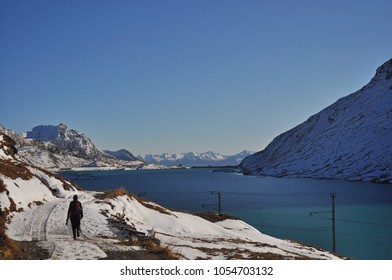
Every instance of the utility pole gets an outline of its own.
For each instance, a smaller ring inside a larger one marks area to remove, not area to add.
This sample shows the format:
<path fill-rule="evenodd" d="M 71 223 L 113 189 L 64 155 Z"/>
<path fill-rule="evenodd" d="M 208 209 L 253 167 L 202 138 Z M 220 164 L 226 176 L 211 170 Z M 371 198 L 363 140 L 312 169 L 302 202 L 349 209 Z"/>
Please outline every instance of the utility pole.
<path fill-rule="evenodd" d="M 330 195 L 332 199 L 332 211 L 325 211 L 309 212 L 310 215 L 317 215 L 323 218 L 328 218 L 326 219 L 332 220 L 332 244 L 333 252 L 336 253 L 336 235 L 335 216 L 335 201 L 336 193 L 334 192 L 333 191 Z M 332 217 L 331 218 L 321 215 L 321 213 L 332 213 Z M 330 229 L 329 227 L 328 229 Z"/>
<path fill-rule="evenodd" d="M 335 201 L 336 193 L 334 192 L 331 193 L 332 203 L 332 238 L 333 248 L 333 252 L 336 253 L 336 240 L 335 223 Z"/>

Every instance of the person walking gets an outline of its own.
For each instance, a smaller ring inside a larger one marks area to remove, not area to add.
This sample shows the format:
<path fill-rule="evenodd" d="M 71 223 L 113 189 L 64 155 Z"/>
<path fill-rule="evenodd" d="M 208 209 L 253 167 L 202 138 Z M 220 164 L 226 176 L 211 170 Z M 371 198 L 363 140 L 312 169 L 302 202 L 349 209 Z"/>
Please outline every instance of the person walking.
<path fill-rule="evenodd" d="M 75 195 L 73 197 L 73 201 L 70 202 L 67 215 L 66 224 L 67 225 L 68 225 L 68 221 L 71 220 L 72 229 L 74 240 L 75 238 L 80 236 L 80 232 L 81 232 L 80 228 L 80 224 L 81 220 L 83 217 L 83 210 L 82 205 L 80 201 L 78 201 L 78 197 L 79 196 Z"/>

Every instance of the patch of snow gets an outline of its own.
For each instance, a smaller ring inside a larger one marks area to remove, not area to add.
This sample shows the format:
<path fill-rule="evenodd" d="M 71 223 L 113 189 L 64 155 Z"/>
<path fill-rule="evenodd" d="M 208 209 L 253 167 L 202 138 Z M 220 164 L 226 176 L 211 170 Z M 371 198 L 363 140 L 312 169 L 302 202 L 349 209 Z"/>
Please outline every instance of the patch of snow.
<path fill-rule="evenodd" d="M 11 197 L 15 204 L 17 209 L 21 208 L 26 209 L 30 207 L 31 203 L 38 202 L 45 202 L 54 200 L 55 198 L 47 187 L 43 185 L 41 181 L 37 178 L 33 178 L 29 180 L 24 180 L 20 178 L 13 180 L 6 177 L 1 177 L 9 193 L 8 197 Z M 4 193 L 0 194 L 4 196 Z"/>

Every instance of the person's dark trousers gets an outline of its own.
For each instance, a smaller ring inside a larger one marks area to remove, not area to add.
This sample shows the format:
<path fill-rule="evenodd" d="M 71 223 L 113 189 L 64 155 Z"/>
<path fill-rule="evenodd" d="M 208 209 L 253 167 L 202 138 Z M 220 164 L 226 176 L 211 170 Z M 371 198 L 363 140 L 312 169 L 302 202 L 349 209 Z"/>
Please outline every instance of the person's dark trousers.
<path fill-rule="evenodd" d="M 79 216 L 75 216 L 71 215 L 70 217 L 72 228 L 74 240 L 75 239 L 77 238 L 75 237 L 80 235 L 80 220 L 81 220 Z"/>

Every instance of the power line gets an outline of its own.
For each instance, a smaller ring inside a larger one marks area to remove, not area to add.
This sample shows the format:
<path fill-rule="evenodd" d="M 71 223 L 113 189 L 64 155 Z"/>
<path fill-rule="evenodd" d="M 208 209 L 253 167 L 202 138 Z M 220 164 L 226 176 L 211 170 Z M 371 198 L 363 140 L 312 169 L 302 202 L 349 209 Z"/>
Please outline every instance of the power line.
<path fill-rule="evenodd" d="M 318 216 L 316 217 L 321 218 L 331 220 L 332 218 L 324 216 L 324 215 L 321 214 L 324 213 L 330 213 L 333 211 L 311 211 L 313 212 L 309 212 L 310 216 Z"/>
<path fill-rule="evenodd" d="M 349 236 L 353 236 L 369 238 L 378 239 L 385 239 L 389 240 L 392 238 L 388 236 L 380 236 L 372 235 L 362 234 L 354 233 L 342 232 L 338 231 L 339 236 L 342 235 Z"/>
<path fill-rule="evenodd" d="M 283 229 L 293 230 L 302 231 L 324 231 L 331 230 L 331 228 L 329 227 L 322 227 L 312 228 L 296 227 L 278 226 L 274 225 L 262 224 L 256 224 L 258 223 L 254 224 L 253 225 L 257 226 L 270 228 Z"/>
<path fill-rule="evenodd" d="M 224 192 L 225 196 L 226 194 L 231 195 L 251 196 L 258 195 L 268 197 L 304 197 L 317 196 L 321 196 L 321 197 L 326 195 L 326 193 L 310 193 L 305 194 L 295 193 L 276 193 L 262 192 L 264 193 L 256 192 Z"/>
<path fill-rule="evenodd" d="M 364 215 L 372 216 L 381 218 L 392 219 L 392 217 L 390 216 L 379 215 L 377 214 L 366 212 L 355 210 L 350 209 L 346 209 L 342 207 L 341 208 L 340 206 L 339 211 L 344 211 L 356 213 Z"/>
<path fill-rule="evenodd" d="M 360 221 L 346 219 L 342 219 L 338 218 L 340 219 L 336 219 L 337 221 L 353 223 L 362 224 L 375 225 L 379 226 L 392 227 L 392 224 L 386 224 L 370 222 Z"/>
<path fill-rule="evenodd" d="M 384 248 L 387 247 L 392 248 L 392 246 L 387 244 L 382 244 L 370 241 L 364 240 L 353 239 L 353 238 L 342 237 L 342 239 L 346 240 L 353 241 L 361 243 L 365 243 L 373 245 L 380 246 Z"/>

